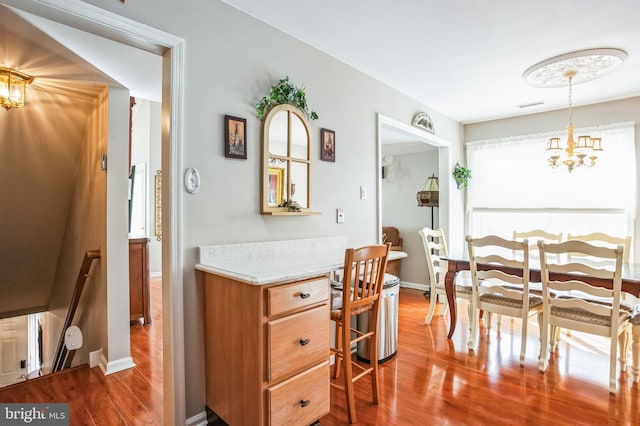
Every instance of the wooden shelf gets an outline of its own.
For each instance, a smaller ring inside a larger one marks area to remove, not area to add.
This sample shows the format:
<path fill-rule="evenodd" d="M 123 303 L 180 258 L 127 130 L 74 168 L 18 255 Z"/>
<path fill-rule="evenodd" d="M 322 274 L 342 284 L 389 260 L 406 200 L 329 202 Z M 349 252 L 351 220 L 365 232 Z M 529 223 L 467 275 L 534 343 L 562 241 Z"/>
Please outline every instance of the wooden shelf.
<path fill-rule="evenodd" d="M 306 211 L 297 212 L 279 211 L 267 211 L 269 212 L 265 212 L 261 213 L 264 215 L 281 216 L 302 216 L 317 215 L 321 214 L 320 212 Z"/>

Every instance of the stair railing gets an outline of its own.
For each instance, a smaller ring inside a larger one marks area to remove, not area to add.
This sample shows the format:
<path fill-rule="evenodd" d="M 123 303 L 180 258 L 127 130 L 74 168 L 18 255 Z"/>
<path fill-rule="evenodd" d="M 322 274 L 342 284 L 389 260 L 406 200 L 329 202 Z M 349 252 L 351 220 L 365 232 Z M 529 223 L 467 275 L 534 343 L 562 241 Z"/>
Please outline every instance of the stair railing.
<path fill-rule="evenodd" d="M 69 351 L 65 344 L 65 333 L 67 329 L 71 324 L 77 308 L 92 265 L 93 261 L 101 257 L 100 250 L 90 250 L 85 253 L 84 257 L 76 283 L 73 295 L 62 330 L 52 365 L 51 372 L 56 372 L 69 367 L 76 350 Z"/>

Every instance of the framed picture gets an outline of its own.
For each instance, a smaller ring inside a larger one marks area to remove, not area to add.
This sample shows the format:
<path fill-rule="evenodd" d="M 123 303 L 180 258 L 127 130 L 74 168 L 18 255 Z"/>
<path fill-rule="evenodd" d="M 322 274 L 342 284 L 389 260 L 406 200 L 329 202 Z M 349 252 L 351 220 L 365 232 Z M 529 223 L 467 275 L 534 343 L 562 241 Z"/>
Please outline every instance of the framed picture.
<path fill-rule="evenodd" d="M 284 169 L 281 168 L 269 167 L 268 172 L 268 198 L 267 203 L 269 207 L 276 207 L 282 203 L 284 198 Z"/>
<path fill-rule="evenodd" d="M 326 161 L 335 162 L 335 131 L 330 130 L 326 129 L 321 129 L 321 160 Z"/>
<path fill-rule="evenodd" d="M 246 119 L 225 115 L 224 118 L 224 129 L 225 157 L 243 159 L 247 159 L 246 134 Z"/>

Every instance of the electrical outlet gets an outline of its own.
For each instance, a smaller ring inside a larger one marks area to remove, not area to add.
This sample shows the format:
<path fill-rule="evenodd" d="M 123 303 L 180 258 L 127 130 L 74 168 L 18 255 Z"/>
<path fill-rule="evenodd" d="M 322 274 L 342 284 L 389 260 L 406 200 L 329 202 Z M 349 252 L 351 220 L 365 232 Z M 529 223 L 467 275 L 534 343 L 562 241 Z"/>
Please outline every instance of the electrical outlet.
<path fill-rule="evenodd" d="M 362 200 L 366 200 L 368 195 L 367 188 L 366 186 L 360 186 L 360 199 Z"/>
<path fill-rule="evenodd" d="M 340 208 L 339 207 L 336 211 L 337 215 L 337 223 L 345 223 L 345 213 L 344 209 Z"/>

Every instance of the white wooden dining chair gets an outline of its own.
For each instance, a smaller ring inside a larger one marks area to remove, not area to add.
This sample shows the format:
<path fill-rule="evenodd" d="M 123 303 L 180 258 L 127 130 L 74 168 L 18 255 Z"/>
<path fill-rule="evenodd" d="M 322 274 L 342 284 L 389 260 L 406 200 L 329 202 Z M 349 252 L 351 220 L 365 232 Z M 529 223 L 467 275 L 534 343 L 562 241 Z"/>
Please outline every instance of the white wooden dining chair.
<path fill-rule="evenodd" d="M 537 253 L 538 248 L 536 243 L 541 240 L 547 242 L 554 243 L 558 243 L 563 241 L 563 233 L 553 233 L 540 229 L 534 229 L 536 230 L 524 231 L 513 231 L 513 240 L 519 241 L 528 240 L 530 253 Z"/>
<path fill-rule="evenodd" d="M 614 248 L 619 245 L 623 246 L 624 250 L 622 258 L 622 263 L 629 263 L 631 246 L 631 236 L 619 237 L 600 232 L 594 232 L 596 233 L 582 234 L 567 234 L 567 240 L 577 240 L 587 242 L 594 245 Z M 569 258 L 583 258 L 586 256 L 580 253 L 568 253 Z"/>
<path fill-rule="evenodd" d="M 448 305 L 444 284 L 444 280 L 447 270 L 447 262 L 441 259 L 448 254 L 447 249 L 446 240 L 442 229 L 435 230 L 425 227 L 418 231 L 421 238 L 426 259 L 429 278 L 430 292 L 430 300 L 429 309 L 425 319 L 425 324 L 430 325 L 434 314 L 439 295 L 443 301 L 441 315 L 445 315 Z M 465 279 L 468 275 L 467 271 L 460 271 L 456 280 L 456 299 L 463 299 L 468 301 L 468 307 L 469 318 L 470 320 L 473 308 L 473 302 L 471 284 L 470 279 Z"/>
<path fill-rule="evenodd" d="M 552 242 L 558 243 L 562 241 L 563 236 L 563 232 L 557 233 L 552 233 L 539 229 L 528 231 L 513 231 L 513 240 L 520 241 L 527 239 L 529 243 L 529 248 L 530 252 L 535 250 L 536 251 L 538 250 L 537 241 L 542 240 L 546 242 Z"/>
<path fill-rule="evenodd" d="M 542 306 L 542 297 L 529 292 L 529 245 L 527 240 L 521 241 L 506 240 L 498 236 L 491 235 L 479 238 L 466 237 L 469 252 L 471 273 L 473 285 L 472 289 L 475 302 L 475 308 L 472 317 L 472 328 L 468 345 L 469 349 L 475 349 L 478 330 L 478 322 L 479 310 L 485 311 L 487 318 L 487 334 L 490 334 L 491 313 L 519 318 L 522 320 L 521 335 L 520 366 L 524 365 L 526 351 L 528 318 L 532 315 L 537 314 L 540 325 Z M 512 259 L 508 258 L 510 252 L 515 254 Z M 509 267 L 514 270 L 506 272 Z"/>
<path fill-rule="evenodd" d="M 542 341 L 541 346 L 542 351 L 539 362 L 539 371 L 546 371 L 549 360 L 549 342 L 558 327 L 609 337 L 610 341 L 610 365 L 609 392 L 616 393 L 616 367 L 617 343 L 620 348 L 620 362 L 622 371 L 626 370 L 630 312 L 620 308 L 621 275 L 623 247 L 610 248 L 596 246 L 582 241 L 570 240 L 562 243 L 554 244 L 539 241 L 538 246 L 541 257 L 541 269 L 543 289 L 543 308 L 541 334 Z M 606 261 L 613 264 L 613 268 L 595 266 L 569 258 L 559 263 L 549 262 L 549 255 L 563 255 L 576 252 L 580 257 L 588 256 L 600 261 Z M 588 283 L 584 276 L 610 281 L 611 288 L 597 287 Z M 551 290 L 557 293 L 556 297 L 550 297 Z M 568 277 L 556 274 L 569 274 Z"/>

